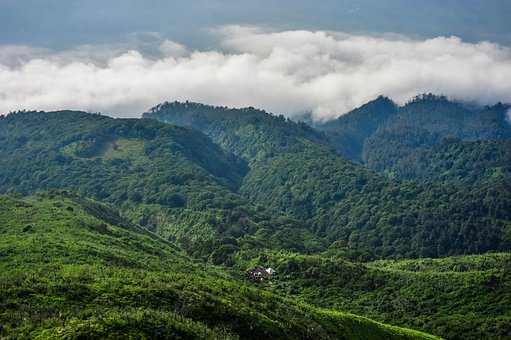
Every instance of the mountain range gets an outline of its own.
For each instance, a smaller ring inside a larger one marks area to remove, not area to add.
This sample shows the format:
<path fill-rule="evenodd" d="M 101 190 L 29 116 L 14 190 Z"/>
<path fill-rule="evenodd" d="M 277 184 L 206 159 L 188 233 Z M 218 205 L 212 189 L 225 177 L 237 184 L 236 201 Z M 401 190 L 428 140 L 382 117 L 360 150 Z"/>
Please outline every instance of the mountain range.
<path fill-rule="evenodd" d="M 0 117 L 0 201 L 1 255 L 0 294 L 0 335 L 7 337 L 102 338 L 106 337 L 255 338 L 434 338 L 425 333 L 451 339 L 505 338 L 511 336 L 511 125 L 507 120 L 508 105 L 480 106 L 426 93 L 401 106 L 382 96 L 332 121 L 307 124 L 253 108 L 232 109 L 189 102 L 167 102 L 156 106 L 137 119 L 122 119 L 76 111 L 40 112 L 16 112 Z M 245 271 L 258 266 L 274 268 L 277 274 L 261 284 L 246 279 Z M 371 317 L 377 322 L 350 313 Z"/>

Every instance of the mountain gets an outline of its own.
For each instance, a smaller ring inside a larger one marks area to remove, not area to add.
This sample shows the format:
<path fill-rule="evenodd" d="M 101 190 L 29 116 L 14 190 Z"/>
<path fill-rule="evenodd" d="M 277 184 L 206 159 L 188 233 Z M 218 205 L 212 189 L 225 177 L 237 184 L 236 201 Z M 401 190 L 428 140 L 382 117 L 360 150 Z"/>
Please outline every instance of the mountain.
<path fill-rule="evenodd" d="M 162 203 L 173 206 L 192 205 L 198 203 L 189 195 L 199 195 L 204 192 L 225 192 L 222 188 L 236 188 L 244 175 L 244 165 L 225 153 L 202 134 L 192 130 L 134 119 L 116 120 L 108 117 L 80 112 L 63 111 L 50 113 L 34 112 L 22 112 L 9 115 L 0 120 L 0 140 L 2 144 L 2 152 L 4 175 L 0 184 L 0 190 L 4 191 L 13 186 L 21 193 L 60 186 L 81 187 L 83 194 L 100 198 L 118 204 L 127 200 L 146 203 Z M 153 176 L 165 171 L 166 181 L 160 184 Z M 202 205 L 216 205 L 212 200 L 201 200 Z M 117 184 L 112 190 L 102 191 L 102 187 L 111 187 Z M 204 190 L 209 187 L 215 187 L 215 190 Z M 138 182 L 134 179 L 145 179 Z"/>
<path fill-rule="evenodd" d="M 487 252 L 511 250 L 511 182 L 509 178 L 509 140 L 499 120 L 506 106 L 482 108 L 426 96 L 415 100 L 430 101 L 419 113 L 439 106 L 435 121 L 422 123 L 422 134 L 408 128 L 417 118 L 400 118 L 405 110 L 382 96 L 325 131 L 253 108 L 235 109 L 192 103 L 164 103 L 144 114 L 145 119 L 117 119 L 81 112 L 18 112 L 0 118 L 0 194 L 0 214 L 0 227 L 5 240 L 0 241 L 1 271 L 0 318 L 2 337 L 166 337 L 170 334 L 187 338 L 341 338 L 415 336 L 410 332 L 375 323 L 339 311 L 365 315 L 382 322 L 420 330 L 450 339 L 505 338 L 509 333 L 509 254 Z M 260 266 L 275 268 L 277 275 L 267 282 L 255 283 L 247 279 L 244 273 Z M 346 148 L 360 157 L 355 162 L 343 156 L 334 136 L 354 142 Z M 371 147 L 379 148 L 385 167 L 381 170 L 368 164 Z M 381 137 L 396 144 L 385 153 L 379 143 L 368 143 Z M 439 118 L 453 111 L 456 117 L 444 122 Z M 457 133 L 447 135 L 446 123 Z"/>
<path fill-rule="evenodd" d="M 507 120 L 507 112 L 509 106 L 501 104 L 484 107 L 451 101 L 444 97 L 429 94 L 416 97 L 401 108 L 388 99 L 381 97 L 332 121 L 322 124 L 318 124 L 317 128 L 326 132 L 340 153 L 349 158 L 364 163 L 367 167 L 380 172 L 396 173 L 396 168 L 401 168 L 406 165 L 397 164 L 408 158 L 416 157 L 416 153 L 422 153 L 441 143 L 446 139 L 458 139 L 462 141 L 503 141 L 511 139 L 511 126 Z M 402 173 L 397 171 L 398 176 Z"/>
<path fill-rule="evenodd" d="M 0 120 L 0 157 L 4 160 L 0 173 L 0 192 L 15 192 L 23 194 L 31 194 L 38 191 L 57 188 L 69 190 L 115 205 L 134 222 L 140 224 L 166 238 L 175 241 L 193 256 L 224 263 L 230 262 L 233 254 L 246 240 L 253 249 L 269 247 L 273 249 L 282 247 L 297 251 L 312 251 L 322 247 L 321 243 L 298 221 L 265 212 L 265 208 L 253 206 L 236 192 L 247 171 L 245 161 L 223 151 L 206 136 L 195 130 L 159 123 L 151 120 L 129 119 L 113 119 L 105 116 L 69 111 L 55 112 L 23 112 L 12 114 Z M 282 235 L 284 230 L 291 230 L 293 237 Z"/>
<path fill-rule="evenodd" d="M 316 235 L 326 240 L 328 244 L 337 243 L 345 254 L 353 258 L 390 257 L 433 257 L 509 249 L 511 245 L 507 231 L 510 224 L 511 191 L 509 183 L 504 181 L 481 187 L 474 191 L 457 186 L 438 183 L 423 185 L 419 183 L 397 181 L 373 172 L 362 166 L 348 161 L 337 154 L 331 144 L 331 139 L 304 124 L 298 123 L 254 109 L 231 109 L 192 103 L 165 103 L 144 114 L 144 118 L 153 118 L 168 123 L 182 125 L 201 130 L 226 151 L 233 153 L 248 164 L 249 169 L 240 186 L 240 193 L 250 201 L 305 222 Z M 388 99 L 380 98 L 377 103 L 367 107 L 385 108 L 390 111 L 381 115 L 383 120 L 389 120 L 395 107 Z M 369 131 L 375 128 L 376 122 L 366 124 L 358 123 Z"/>
<path fill-rule="evenodd" d="M 303 142 L 308 141 L 322 145 L 329 146 L 327 138 L 322 134 L 304 123 L 296 123 L 281 115 L 277 116 L 251 107 L 239 109 L 234 109 L 226 107 L 218 107 L 190 102 L 183 103 L 177 102 L 167 102 L 156 106 L 149 111 L 143 114 L 144 118 L 159 120 L 176 125 L 189 127 L 203 132 L 224 149 L 250 162 L 263 161 L 282 152 L 292 152 L 303 148 Z"/>
<path fill-rule="evenodd" d="M 391 117 L 397 114 L 398 108 L 396 104 L 386 97 L 381 96 L 374 100 L 348 113 L 341 116 L 337 119 L 328 122 L 315 125 L 317 129 L 327 132 L 332 144 L 334 145 L 340 154 L 349 159 L 356 161 L 361 161 L 363 152 L 364 142 L 368 138 Z"/>
<path fill-rule="evenodd" d="M 335 242 L 338 251 L 353 259 L 368 259 L 396 257 L 433 257 L 507 250 L 511 248 L 510 232 L 511 190 L 507 179 L 496 176 L 476 189 L 453 184 L 401 182 L 373 172 L 339 157 L 324 135 L 308 126 L 253 109 L 232 110 L 190 103 L 162 105 L 145 116 L 188 126 L 182 127 L 160 123 L 150 119 L 117 119 L 77 112 L 24 112 L 12 114 L 0 120 L 0 157 L 6 161 L 0 171 L 0 192 L 18 192 L 25 194 L 55 188 L 71 190 L 118 206 L 127 218 L 177 243 L 191 255 L 218 264 L 233 264 L 239 250 L 252 249 L 254 257 L 262 249 L 279 249 L 307 253 L 323 251 Z"/>
<path fill-rule="evenodd" d="M 89 339 L 124 338 L 238 339 L 285 338 L 308 339 L 418 339 L 435 338 L 422 333 L 385 325 L 357 316 L 314 307 L 248 285 L 222 270 L 191 261 L 173 245 L 150 232 L 125 220 L 112 208 L 72 194 L 52 192 L 20 199 L 7 196 L 0 197 L 0 253 L 2 257 L 0 280 L 0 336 L 8 338 L 85 338 Z"/>

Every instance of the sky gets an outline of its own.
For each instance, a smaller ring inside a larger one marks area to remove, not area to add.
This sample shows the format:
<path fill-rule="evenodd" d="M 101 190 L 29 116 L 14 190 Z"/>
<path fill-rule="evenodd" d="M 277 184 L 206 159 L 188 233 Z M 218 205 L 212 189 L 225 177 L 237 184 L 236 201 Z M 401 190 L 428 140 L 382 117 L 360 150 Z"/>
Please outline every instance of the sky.
<path fill-rule="evenodd" d="M 99 111 L 119 117 L 135 117 L 164 100 L 192 100 L 216 105 L 253 106 L 289 116 L 311 112 L 316 120 L 332 119 L 382 94 L 402 103 L 419 93 L 433 92 L 457 99 L 489 104 L 499 101 L 511 102 L 511 0 L 324 0 L 320 1 L 288 0 L 271 1 L 219 0 L 172 1 L 154 0 L 0 0 L 0 113 L 21 109 L 55 110 L 64 109 Z"/>

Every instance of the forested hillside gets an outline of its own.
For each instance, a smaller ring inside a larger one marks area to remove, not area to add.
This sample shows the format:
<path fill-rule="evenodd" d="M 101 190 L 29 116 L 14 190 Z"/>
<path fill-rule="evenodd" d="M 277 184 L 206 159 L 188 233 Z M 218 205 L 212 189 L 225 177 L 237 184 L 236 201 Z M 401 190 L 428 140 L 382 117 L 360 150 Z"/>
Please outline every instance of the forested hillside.
<path fill-rule="evenodd" d="M 511 139 L 511 125 L 505 115 L 510 106 L 502 104 L 484 107 L 451 101 L 444 97 L 429 94 L 416 97 L 404 106 L 398 107 L 388 99 L 381 97 L 332 121 L 317 125 L 318 129 L 325 131 L 340 153 L 349 158 L 362 163 L 371 169 L 406 179 L 435 179 L 448 174 L 450 163 L 459 169 L 461 165 L 472 175 L 465 179 L 467 183 L 474 178 L 474 172 L 489 165 L 483 164 L 487 159 L 491 164 L 507 162 L 504 154 L 508 146 L 505 141 Z M 493 143 L 467 143 L 461 144 L 453 155 L 453 145 L 456 140 L 468 142 L 489 141 Z M 440 145 L 445 144 L 448 140 L 451 150 L 443 150 Z M 427 162 L 433 162 L 433 169 L 424 169 Z M 483 154 L 476 161 L 474 153 L 479 152 Z M 347 140 L 341 139 L 348 133 Z M 493 150 L 500 147 L 501 151 Z M 468 151 L 469 144 L 472 150 Z"/>
<path fill-rule="evenodd" d="M 337 119 L 324 123 L 320 123 L 315 125 L 318 129 L 326 132 L 331 142 L 335 146 L 339 153 L 348 159 L 361 162 L 362 158 L 364 145 L 365 140 L 371 136 L 381 126 L 390 118 L 398 113 L 398 106 L 387 97 L 380 96 L 375 100 L 368 103 L 352 111 L 341 116 Z"/>
<path fill-rule="evenodd" d="M 305 125 L 249 108 L 237 110 L 191 103 L 165 103 L 154 108 L 143 116 L 175 124 L 181 124 L 201 130 L 226 150 L 245 160 L 250 166 L 240 188 L 242 195 L 277 212 L 283 212 L 306 222 L 315 234 L 331 243 L 335 241 L 346 255 L 357 258 L 370 258 L 375 256 L 430 257 L 510 249 L 509 233 L 511 198 L 508 182 L 497 178 L 494 185 L 479 187 L 477 192 L 449 184 L 435 183 L 425 185 L 396 181 L 345 160 L 334 152 L 327 138 Z M 376 107 L 389 107 L 390 102 L 382 97 Z"/>
<path fill-rule="evenodd" d="M 1 303 L 9 309 L 2 315 L 2 332 L 27 337 L 102 337 L 107 334 L 157 337 L 172 332 L 188 337 L 355 338 L 376 326 L 375 339 L 406 332 L 340 313 L 346 311 L 453 339 L 504 338 L 510 334 L 509 255 L 486 253 L 511 250 L 511 156 L 503 105 L 481 109 L 451 102 L 444 98 L 423 96 L 400 108 L 383 96 L 319 130 L 254 108 L 234 109 L 191 103 L 162 103 L 144 115 L 144 119 L 120 119 L 74 111 L 12 113 L 0 119 L 0 193 L 15 195 L 2 200 L 5 271 Z M 255 289 L 243 272 L 258 265 L 277 269 L 275 278 Z M 439 111 L 415 125 L 416 115 L 426 115 L 429 109 Z M 63 301 L 51 303 L 58 294 L 66 295 Z M 88 308 L 78 311 L 72 306 L 85 304 Z M 67 190 L 58 194 L 46 192 L 54 189 Z M 483 253 L 479 256 L 442 257 Z M 113 297 L 113 306 L 104 302 Z"/>
<path fill-rule="evenodd" d="M 384 325 L 364 318 L 331 310 L 321 309 L 252 287 L 231 277 L 221 269 L 192 262 L 173 245 L 140 227 L 127 222 L 114 209 L 74 195 L 49 193 L 22 199 L 0 196 L 0 253 L 2 257 L 0 264 L 0 336 L 8 338 L 100 339 L 109 338 L 123 338 L 238 339 L 284 338 L 303 339 L 417 339 L 434 338 L 421 333 Z"/>
<path fill-rule="evenodd" d="M 489 172 L 489 179 L 474 188 L 436 181 L 424 185 L 393 180 L 345 160 L 336 154 L 322 134 L 307 126 L 252 109 L 234 110 L 189 103 L 161 105 L 148 115 L 171 121 L 177 116 L 176 121 L 203 130 L 212 140 L 197 131 L 146 120 L 123 120 L 76 112 L 29 112 L 12 114 L 0 120 L 0 155 L 5 161 L 1 171 L 0 191 L 26 194 L 53 188 L 67 189 L 117 205 L 131 221 L 138 223 L 177 243 L 194 256 L 218 263 L 231 263 L 239 249 L 284 249 L 306 253 L 321 251 L 335 242 L 338 251 L 351 258 L 368 259 L 383 257 L 433 257 L 510 249 L 511 198 L 504 149 Z"/>
<path fill-rule="evenodd" d="M 300 151 L 303 147 L 301 141 L 310 141 L 322 145 L 329 145 L 326 136 L 303 123 L 296 123 L 281 115 L 276 116 L 264 111 L 253 108 L 233 109 L 225 107 L 218 107 L 189 102 L 184 103 L 176 102 L 167 102 L 156 106 L 149 111 L 143 114 L 143 118 L 150 118 L 181 126 L 187 126 L 203 132 L 212 138 L 214 142 L 238 156 L 251 162 L 264 161 L 283 152 Z"/>
<path fill-rule="evenodd" d="M 369 316 L 378 320 L 396 323 L 402 326 L 425 330 L 448 339 L 507 339 L 511 334 L 511 312 L 509 308 L 511 301 L 511 257 L 510 253 L 456 257 L 439 259 L 405 260 L 384 260 L 366 264 L 354 263 L 324 254 L 320 256 L 279 253 L 269 253 L 259 258 L 259 263 L 273 266 L 279 273 L 278 281 L 268 289 L 296 296 L 320 306 L 345 310 Z"/>
<path fill-rule="evenodd" d="M 440 142 L 428 148 L 420 148 L 401 157 L 397 157 L 382 167 L 383 172 L 393 177 L 424 182 L 441 182 L 476 187 L 489 182 L 509 181 L 511 173 L 511 140 L 505 140 L 501 141 L 495 140 L 465 141 L 453 137 L 444 139 Z M 367 164 L 379 163 L 386 156 L 374 154 Z"/>
<path fill-rule="evenodd" d="M 255 207 L 236 192 L 247 169 L 245 162 L 229 153 L 224 152 L 208 138 L 197 131 L 147 120 L 131 119 L 117 119 L 80 112 L 63 111 L 50 113 L 36 112 L 24 112 L 12 114 L 0 120 L 0 158 L 4 160 L 0 172 L 0 191 L 28 194 L 43 190 L 57 188 L 71 190 L 116 205 L 134 222 L 138 223 L 168 239 L 174 240 L 194 256 L 228 264 L 233 253 L 246 241 L 256 250 L 260 248 L 281 248 L 307 252 L 322 249 L 322 244 L 300 223 L 294 220 L 267 213 L 263 207 Z M 282 231 L 292 229 L 294 238 L 284 237 Z"/>

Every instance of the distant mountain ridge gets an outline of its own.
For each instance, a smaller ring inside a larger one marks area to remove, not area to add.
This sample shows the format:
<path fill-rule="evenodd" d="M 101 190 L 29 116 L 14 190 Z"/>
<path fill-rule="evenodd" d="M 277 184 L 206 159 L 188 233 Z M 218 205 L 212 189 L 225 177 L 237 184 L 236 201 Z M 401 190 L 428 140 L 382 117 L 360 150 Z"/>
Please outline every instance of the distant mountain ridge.
<path fill-rule="evenodd" d="M 270 157 L 276 152 L 285 152 L 296 146 L 299 139 L 307 140 L 328 146 L 328 141 L 324 135 L 306 124 L 293 122 L 282 115 L 276 116 L 268 112 L 251 107 L 238 109 L 234 109 L 226 107 L 219 107 L 190 102 L 166 102 L 153 108 L 148 112 L 144 113 L 142 117 L 152 119 L 167 121 L 173 124 L 193 128 L 203 132 L 225 149 L 249 161 L 264 159 Z M 270 127 L 271 131 L 263 130 Z"/>
<path fill-rule="evenodd" d="M 376 146 L 385 147 L 386 134 L 393 133 L 405 134 L 400 139 L 405 143 L 409 144 L 413 141 L 413 147 L 424 146 L 431 146 L 440 142 L 443 138 L 452 137 L 470 141 L 481 140 L 502 140 L 511 139 L 511 126 L 507 120 L 507 110 L 511 107 L 500 103 L 493 106 L 472 106 L 449 100 L 445 97 L 428 94 L 414 98 L 402 107 L 398 106 L 388 98 L 380 97 L 332 121 L 316 125 L 316 128 L 329 134 L 331 141 L 344 156 L 355 161 L 367 161 L 372 155 L 381 151 Z M 412 139 L 412 134 L 418 135 Z"/>
<path fill-rule="evenodd" d="M 376 99 L 356 109 L 345 114 L 334 120 L 328 122 L 314 125 L 317 129 L 327 132 L 330 138 L 332 143 L 342 155 L 351 160 L 360 161 L 362 157 L 364 144 L 365 140 L 369 137 L 392 116 L 397 114 L 399 108 L 393 101 L 386 97 L 381 96 Z"/>

